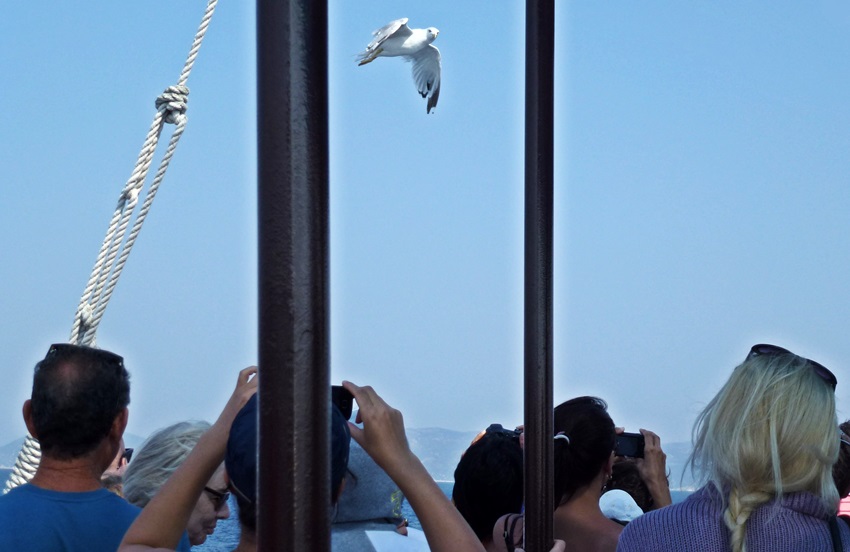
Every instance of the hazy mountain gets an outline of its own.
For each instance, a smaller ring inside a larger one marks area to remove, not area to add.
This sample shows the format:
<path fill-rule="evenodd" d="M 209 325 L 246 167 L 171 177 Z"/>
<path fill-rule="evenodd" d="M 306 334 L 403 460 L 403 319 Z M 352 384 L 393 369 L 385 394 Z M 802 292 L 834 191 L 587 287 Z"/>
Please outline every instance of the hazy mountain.
<path fill-rule="evenodd" d="M 422 461 L 424 465 L 434 479 L 440 481 L 452 481 L 454 472 L 461 455 L 469 445 L 476 432 L 455 431 L 438 428 L 407 429 L 408 440 L 413 451 Z M 670 485 L 672 489 L 685 488 L 693 488 L 693 479 L 688 470 L 682 478 L 683 471 L 691 447 L 690 443 L 665 443 L 663 447 L 667 455 L 667 466 L 670 473 Z M 24 441 L 23 436 L 0 447 L 0 468 L 13 466 Z M 125 442 L 127 447 L 139 447 L 145 438 L 130 434 L 125 434 Z"/>
<path fill-rule="evenodd" d="M 23 444 L 26 438 L 22 437 L 12 441 L 0 447 L 0 467 L 13 467 Z"/>
<path fill-rule="evenodd" d="M 439 481 L 452 481 L 454 477 L 454 471 L 462 454 L 469 446 L 477 432 L 460 432 L 437 428 L 421 428 L 419 429 L 407 429 L 408 441 L 412 450 L 420 459 L 433 478 Z"/>
<path fill-rule="evenodd" d="M 468 447 L 476 432 L 460 432 L 436 428 L 426 428 L 424 429 L 407 429 L 408 440 L 413 451 L 422 461 L 424 465 L 434 479 L 440 481 L 453 481 L 453 474 L 461 455 Z M 694 482 L 689 470 L 681 477 L 691 449 L 691 444 L 687 442 L 663 443 L 664 450 L 667 455 L 667 467 L 670 474 L 669 479 L 671 489 L 690 489 L 694 487 Z"/>

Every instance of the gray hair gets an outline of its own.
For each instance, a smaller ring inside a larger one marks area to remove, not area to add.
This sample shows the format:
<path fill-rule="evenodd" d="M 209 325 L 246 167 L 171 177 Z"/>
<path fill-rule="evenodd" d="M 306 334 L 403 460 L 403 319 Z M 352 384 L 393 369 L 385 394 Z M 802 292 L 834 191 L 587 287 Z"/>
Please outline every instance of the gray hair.
<path fill-rule="evenodd" d="M 160 488 L 187 457 L 202 436 L 210 427 L 209 423 L 202 421 L 188 421 L 177 423 L 157 431 L 147 439 L 133 457 L 124 474 L 123 490 L 125 499 L 132 504 L 144 508 Z"/>

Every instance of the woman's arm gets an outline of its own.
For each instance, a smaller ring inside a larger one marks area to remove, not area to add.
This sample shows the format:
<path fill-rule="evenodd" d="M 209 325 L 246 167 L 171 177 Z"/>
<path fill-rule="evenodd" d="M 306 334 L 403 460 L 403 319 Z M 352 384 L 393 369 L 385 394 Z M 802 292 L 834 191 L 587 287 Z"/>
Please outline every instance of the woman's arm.
<path fill-rule="evenodd" d="M 401 489 L 419 519 L 432 552 L 445 552 L 485 551 L 483 546 L 467 523 L 427 472 L 419 459 L 410 449 L 407 441 L 401 412 L 391 407 L 369 387 L 361 387 L 349 382 L 343 382 L 343 386 L 352 393 L 359 406 L 357 421 L 363 421 L 363 430 L 350 423 L 351 435 Z"/>
<path fill-rule="evenodd" d="M 183 463 L 160 489 L 129 528 L 119 548 L 119 552 L 129 552 L 172 551 L 176 548 L 185 529 L 192 511 L 204 487 L 224 459 L 230 428 L 236 415 L 247 402 L 257 389 L 256 367 L 252 366 L 241 371 L 234 392 L 217 420 L 201 438 Z"/>

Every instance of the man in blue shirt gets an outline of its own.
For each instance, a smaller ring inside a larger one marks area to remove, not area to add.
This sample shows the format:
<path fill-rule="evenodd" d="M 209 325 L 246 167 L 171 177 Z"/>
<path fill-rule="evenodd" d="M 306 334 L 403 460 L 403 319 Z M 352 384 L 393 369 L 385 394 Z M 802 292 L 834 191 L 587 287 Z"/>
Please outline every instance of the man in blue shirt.
<path fill-rule="evenodd" d="M 141 510 L 101 486 L 101 476 L 117 455 L 128 419 L 129 376 L 120 356 L 101 349 L 65 344 L 52 345 L 44 359 L 35 366 L 31 399 L 24 402 L 23 415 L 30 434 L 40 441 L 42 456 L 35 475 L 30 483 L 16 488 L 0 498 L 0 550 L 52 552 L 115 552 L 127 529 Z"/>

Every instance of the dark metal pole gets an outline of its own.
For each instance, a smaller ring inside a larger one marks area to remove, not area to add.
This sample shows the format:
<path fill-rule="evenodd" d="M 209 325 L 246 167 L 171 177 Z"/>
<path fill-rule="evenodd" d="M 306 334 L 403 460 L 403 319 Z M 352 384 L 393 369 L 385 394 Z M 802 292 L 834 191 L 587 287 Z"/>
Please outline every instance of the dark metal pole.
<path fill-rule="evenodd" d="M 259 333 L 260 403 L 258 544 L 261 551 L 330 551 L 329 486 L 329 315 L 327 0 L 257 0 L 258 112 Z"/>
<path fill-rule="evenodd" d="M 553 320 L 552 298 L 553 290 L 553 149 L 554 43 L 554 0 L 526 0 L 525 176 L 525 320 L 524 333 L 525 351 L 524 374 L 525 398 L 524 407 L 525 441 L 525 543 L 527 552 L 544 552 L 551 549 L 553 538 L 553 404 L 552 388 Z"/>

